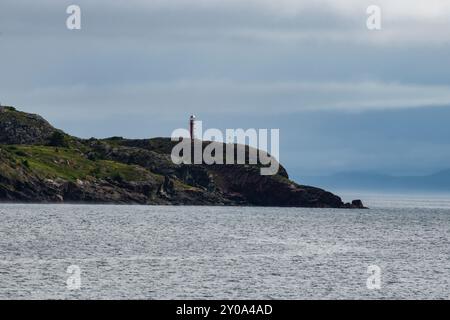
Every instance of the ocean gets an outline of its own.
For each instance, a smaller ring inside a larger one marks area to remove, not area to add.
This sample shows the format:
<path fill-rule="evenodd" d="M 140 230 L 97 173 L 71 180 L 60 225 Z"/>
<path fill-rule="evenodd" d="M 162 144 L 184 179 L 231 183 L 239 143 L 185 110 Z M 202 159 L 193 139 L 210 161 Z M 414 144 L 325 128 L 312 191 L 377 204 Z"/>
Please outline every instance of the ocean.
<path fill-rule="evenodd" d="M 374 196 L 363 201 L 372 209 L 366 210 L 245 207 L 148 206 L 0 204 L 0 299 L 357 299 L 450 299 L 450 198 L 440 197 L 434 198 L 406 197 L 402 198 Z"/>

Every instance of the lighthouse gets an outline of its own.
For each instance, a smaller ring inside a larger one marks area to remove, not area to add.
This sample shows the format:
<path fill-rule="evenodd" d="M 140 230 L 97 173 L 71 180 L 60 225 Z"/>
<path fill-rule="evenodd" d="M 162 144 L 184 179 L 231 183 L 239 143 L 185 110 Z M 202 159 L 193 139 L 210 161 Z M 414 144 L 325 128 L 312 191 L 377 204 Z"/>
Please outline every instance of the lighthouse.
<path fill-rule="evenodd" d="M 195 115 L 191 115 L 190 118 L 189 123 L 189 127 L 190 137 L 192 140 L 195 139 L 195 123 L 196 119 Z"/>

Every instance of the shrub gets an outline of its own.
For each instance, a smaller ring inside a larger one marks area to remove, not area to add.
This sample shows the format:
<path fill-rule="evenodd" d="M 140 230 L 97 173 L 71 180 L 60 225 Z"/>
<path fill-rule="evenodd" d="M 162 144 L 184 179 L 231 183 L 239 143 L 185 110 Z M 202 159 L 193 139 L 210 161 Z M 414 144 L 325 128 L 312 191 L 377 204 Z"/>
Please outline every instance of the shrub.
<path fill-rule="evenodd" d="M 28 156 L 26 152 L 25 154 L 25 152 L 21 150 L 17 150 L 16 152 L 15 150 L 15 153 L 17 156 L 24 157 Z"/>
<path fill-rule="evenodd" d="M 28 168 L 30 167 L 28 160 L 23 160 L 22 162 L 23 166 L 24 166 Z"/>
<path fill-rule="evenodd" d="M 91 176 L 92 174 L 95 178 L 96 177 L 101 174 L 101 170 L 100 167 L 96 166 L 95 168 L 91 170 Z"/>
<path fill-rule="evenodd" d="M 49 144 L 50 146 L 61 147 L 66 147 L 68 146 L 67 142 L 66 137 L 64 134 L 59 131 L 55 131 L 51 136 L 49 140 Z"/>
<path fill-rule="evenodd" d="M 92 161 L 97 161 L 98 159 L 98 158 L 97 154 L 93 152 L 89 152 L 87 155 L 87 158 Z"/>
<path fill-rule="evenodd" d="M 113 181 L 119 182 L 119 183 L 124 181 L 124 180 L 123 176 L 119 173 L 114 173 L 111 178 L 112 178 Z"/>

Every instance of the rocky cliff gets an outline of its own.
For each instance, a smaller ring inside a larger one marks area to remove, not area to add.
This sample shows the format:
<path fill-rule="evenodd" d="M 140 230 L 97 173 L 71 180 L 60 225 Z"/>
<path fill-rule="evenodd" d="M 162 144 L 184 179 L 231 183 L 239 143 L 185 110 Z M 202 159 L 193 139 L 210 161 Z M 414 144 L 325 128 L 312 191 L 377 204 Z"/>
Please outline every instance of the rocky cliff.
<path fill-rule="evenodd" d="M 260 165 L 208 165 L 204 164 L 190 165 L 176 165 L 171 161 L 170 154 L 175 143 L 168 138 L 161 138 L 134 140 L 117 137 L 106 139 L 79 139 L 56 129 L 40 116 L 21 112 L 11 107 L 0 107 L 0 202 L 52 202 L 148 204 L 197 205 L 235 205 L 309 207 L 362 208 L 362 202 L 343 203 L 338 196 L 318 188 L 300 185 L 290 180 L 285 169 L 281 165 L 277 176 L 262 176 L 259 171 Z"/>

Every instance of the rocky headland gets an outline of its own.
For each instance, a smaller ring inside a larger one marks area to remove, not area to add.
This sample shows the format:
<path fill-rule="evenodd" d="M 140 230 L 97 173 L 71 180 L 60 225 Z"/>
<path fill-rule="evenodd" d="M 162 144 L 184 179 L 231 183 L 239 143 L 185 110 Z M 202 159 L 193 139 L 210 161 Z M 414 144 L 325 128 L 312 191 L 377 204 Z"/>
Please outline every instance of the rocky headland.
<path fill-rule="evenodd" d="M 68 203 L 154 204 L 159 205 L 198 205 L 265 206 L 330 208 L 365 208 L 360 200 L 356 200 L 351 203 L 344 203 L 340 197 L 322 189 L 298 184 L 290 179 L 284 167 L 280 166 L 278 174 L 271 176 L 260 175 L 260 165 L 240 165 L 174 164 L 170 156 L 172 148 L 176 143 L 169 138 L 129 139 L 118 137 L 103 139 L 80 139 L 55 128 L 40 116 L 18 111 L 14 108 L 2 106 L 0 110 L 0 202 Z"/>

